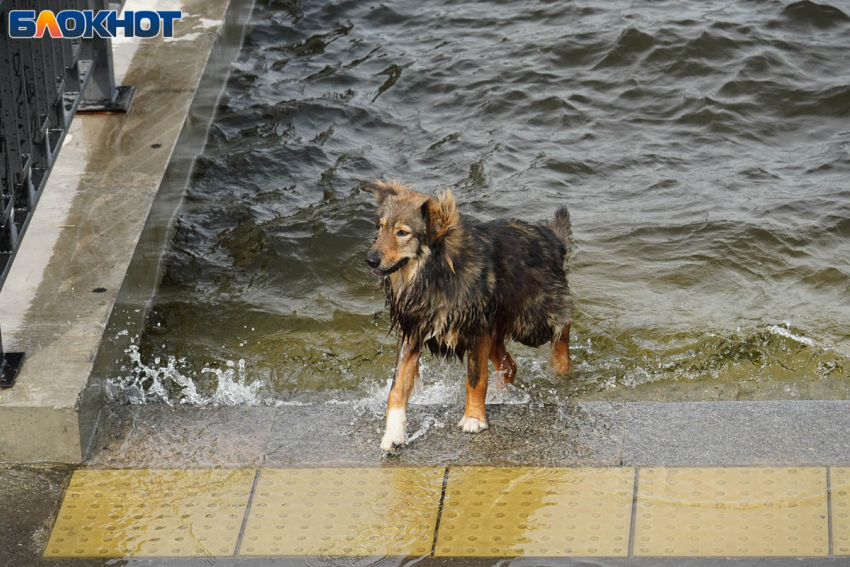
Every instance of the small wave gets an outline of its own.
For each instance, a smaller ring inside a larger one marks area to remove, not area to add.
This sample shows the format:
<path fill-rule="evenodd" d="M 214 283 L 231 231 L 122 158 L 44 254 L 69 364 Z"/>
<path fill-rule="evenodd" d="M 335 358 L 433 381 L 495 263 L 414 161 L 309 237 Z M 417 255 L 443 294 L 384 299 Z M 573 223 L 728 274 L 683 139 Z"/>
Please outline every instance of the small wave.
<path fill-rule="evenodd" d="M 653 36 L 635 28 L 629 28 L 620 35 L 617 41 L 617 48 L 629 52 L 633 52 L 646 51 L 655 45 L 656 41 Z"/>
<path fill-rule="evenodd" d="M 850 17 L 841 10 L 833 6 L 813 2 L 809 0 L 803 0 L 786 5 L 783 9 L 781 15 L 785 23 L 790 26 L 797 27 L 801 25 L 812 25 L 819 28 L 828 28 L 845 23 L 850 22 Z"/>
<path fill-rule="evenodd" d="M 561 396 L 618 401 L 651 399 L 661 401 L 688 399 L 740 399 L 741 394 L 756 399 L 776 399 L 777 394 L 781 397 L 808 397 L 811 391 L 833 392 L 843 386 L 827 384 L 826 378 L 840 376 L 847 370 L 848 356 L 831 344 L 811 338 L 803 331 L 786 322 L 750 329 L 745 331 L 687 334 L 648 345 L 643 340 L 627 341 L 615 347 L 597 348 L 575 358 L 578 372 L 569 384 L 570 390 L 558 392 Z"/>
<path fill-rule="evenodd" d="M 775 325 L 767 326 L 767 330 L 772 333 L 778 335 L 788 338 L 805 345 L 811 347 L 815 346 L 815 342 L 813 340 L 793 333 L 786 328 Z"/>
<path fill-rule="evenodd" d="M 602 60 L 598 62 L 594 69 L 598 70 L 610 67 L 629 65 L 637 61 L 642 53 L 651 49 L 656 45 L 656 41 L 654 37 L 635 28 L 628 28 L 620 34 L 614 45 L 608 52 Z"/>
<path fill-rule="evenodd" d="M 738 50 L 744 47 L 740 42 L 721 34 L 713 34 L 705 30 L 700 36 L 689 41 L 684 48 L 683 54 L 690 57 L 694 57 L 712 60 L 722 60 L 732 58 Z"/>

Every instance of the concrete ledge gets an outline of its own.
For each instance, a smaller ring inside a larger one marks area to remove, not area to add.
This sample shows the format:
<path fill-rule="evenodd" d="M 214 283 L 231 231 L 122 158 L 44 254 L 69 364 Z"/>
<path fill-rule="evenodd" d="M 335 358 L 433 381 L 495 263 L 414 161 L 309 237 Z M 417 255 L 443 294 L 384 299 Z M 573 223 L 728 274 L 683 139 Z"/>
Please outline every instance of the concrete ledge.
<path fill-rule="evenodd" d="M 229 64 L 238 49 L 251 4 L 248 0 L 185 0 L 171 7 L 184 9 L 184 20 L 175 27 L 175 39 L 115 40 L 116 74 L 139 89 L 129 115 L 83 116 L 75 118 L 13 267 L 0 295 L 0 310 L 6 350 L 24 351 L 27 356 L 16 386 L 0 393 L 0 462 L 31 461 L 81 462 L 93 432 L 102 400 L 99 387 L 85 388 L 92 383 L 92 371 L 111 315 L 115 320 L 119 292 L 153 287 L 165 233 L 141 235 L 152 210 L 159 225 L 162 217 L 170 218 L 180 199 L 173 191 L 162 192 L 163 182 L 182 189 L 191 167 L 191 158 L 202 146 Z M 134 272 L 154 275 L 127 283 L 125 277 L 140 240 L 148 263 Z M 135 333 L 134 325 L 141 321 L 142 304 L 134 299 L 133 318 L 122 321 L 122 328 Z M 132 0 L 125 8 L 136 9 Z"/>

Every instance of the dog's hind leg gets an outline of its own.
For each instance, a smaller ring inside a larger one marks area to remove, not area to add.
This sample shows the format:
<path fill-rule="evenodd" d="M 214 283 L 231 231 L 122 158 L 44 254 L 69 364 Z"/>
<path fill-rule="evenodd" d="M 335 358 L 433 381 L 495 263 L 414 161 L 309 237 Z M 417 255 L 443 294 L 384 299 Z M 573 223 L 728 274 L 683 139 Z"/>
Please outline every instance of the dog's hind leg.
<path fill-rule="evenodd" d="M 549 366 L 552 372 L 557 376 L 566 376 L 570 374 L 571 370 L 571 364 L 569 346 L 570 323 L 567 323 L 558 339 L 553 342 L 549 359 Z"/>
<path fill-rule="evenodd" d="M 396 371 L 392 387 L 389 394 L 386 418 L 386 429 L 380 445 L 382 451 L 389 452 L 395 447 L 403 445 L 406 439 L 406 407 L 419 371 L 419 348 L 399 338 Z"/>
<path fill-rule="evenodd" d="M 488 358 L 491 347 L 491 341 L 489 333 L 481 336 L 477 344 L 467 351 L 467 373 L 466 396 L 464 415 L 457 425 L 465 432 L 476 433 L 488 427 L 486 419 L 485 402 L 488 383 Z"/>
<path fill-rule="evenodd" d="M 517 366 L 506 349 L 502 338 L 498 337 L 492 340 L 492 344 L 489 355 L 489 359 L 493 363 L 495 372 L 503 372 L 504 379 L 504 384 L 513 384 L 515 375 L 517 371 Z"/>

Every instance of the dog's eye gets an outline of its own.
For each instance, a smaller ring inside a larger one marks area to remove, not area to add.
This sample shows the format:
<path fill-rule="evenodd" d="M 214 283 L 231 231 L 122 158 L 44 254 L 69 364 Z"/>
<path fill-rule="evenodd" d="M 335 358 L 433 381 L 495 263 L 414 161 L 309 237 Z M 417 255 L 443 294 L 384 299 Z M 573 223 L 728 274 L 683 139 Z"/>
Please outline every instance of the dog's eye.
<path fill-rule="evenodd" d="M 404 230 L 398 230 L 396 234 L 397 234 L 398 237 L 404 237 L 408 235 L 410 233 Z"/>

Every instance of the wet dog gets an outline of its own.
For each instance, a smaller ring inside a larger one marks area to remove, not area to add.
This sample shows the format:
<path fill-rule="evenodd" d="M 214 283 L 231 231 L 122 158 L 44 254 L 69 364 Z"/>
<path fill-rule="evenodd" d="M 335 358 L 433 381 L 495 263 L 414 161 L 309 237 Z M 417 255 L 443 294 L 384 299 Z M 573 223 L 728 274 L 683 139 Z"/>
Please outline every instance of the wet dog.
<path fill-rule="evenodd" d="M 418 375 L 419 356 L 426 345 L 432 353 L 467 358 L 466 404 L 459 426 L 465 432 L 476 433 L 488 427 L 485 412 L 489 359 L 496 372 L 504 372 L 504 383 L 513 383 L 517 367 L 504 345 L 509 339 L 534 348 L 551 341 L 550 369 L 559 376 L 570 373 L 569 336 L 573 305 L 567 278 L 567 268 L 571 247 L 571 223 L 567 207 L 560 207 L 547 225 L 508 219 L 476 224 L 463 221 L 451 192 L 447 190 L 436 198 L 420 193 L 399 182 L 376 182 L 362 188 L 374 195 L 378 204 L 376 219 L 377 237 L 366 257 L 366 262 L 379 279 L 389 305 L 392 324 L 398 332 L 398 351 L 394 381 L 389 394 L 385 433 L 380 446 L 385 452 L 405 442 L 406 406 Z"/>

